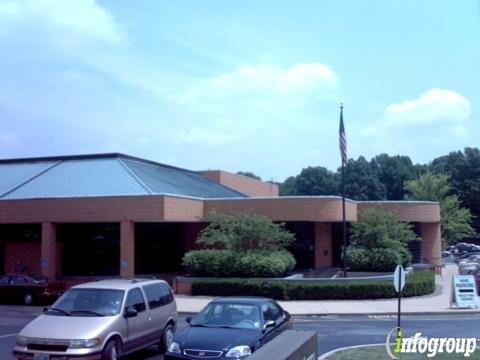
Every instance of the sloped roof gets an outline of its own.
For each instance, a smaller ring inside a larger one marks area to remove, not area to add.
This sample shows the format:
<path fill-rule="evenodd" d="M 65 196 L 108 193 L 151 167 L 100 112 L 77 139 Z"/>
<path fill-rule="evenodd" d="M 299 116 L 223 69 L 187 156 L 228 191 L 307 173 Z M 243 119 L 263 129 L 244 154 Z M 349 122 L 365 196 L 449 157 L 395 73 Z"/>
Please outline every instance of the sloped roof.
<path fill-rule="evenodd" d="M 165 194 L 203 198 L 220 198 L 245 197 L 244 194 L 214 182 L 195 172 L 125 155 L 116 153 L 105 154 L 0 160 L 0 200 L 39 198 L 95 197 L 106 196 L 149 195 L 158 195 Z"/>

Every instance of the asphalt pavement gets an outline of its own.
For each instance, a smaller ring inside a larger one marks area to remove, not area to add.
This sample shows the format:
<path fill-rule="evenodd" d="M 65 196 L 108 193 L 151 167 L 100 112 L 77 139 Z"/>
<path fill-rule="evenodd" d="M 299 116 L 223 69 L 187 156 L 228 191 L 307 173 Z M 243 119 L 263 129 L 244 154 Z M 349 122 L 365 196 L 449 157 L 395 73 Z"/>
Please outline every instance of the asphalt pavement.
<path fill-rule="evenodd" d="M 321 354 L 340 347 L 384 342 L 386 335 L 397 323 L 396 316 L 388 315 L 325 315 L 321 316 L 294 316 L 294 328 L 300 330 L 312 330 L 317 332 L 319 352 Z M 439 314 L 437 315 L 408 315 L 402 316 L 401 323 L 405 336 L 414 335 L 417 331 L 428 337 L 475 337 L 480 338 L 480 314 Z M 33 307 L 6 305 L 0 305 L 0 360 L 12 360 L 11 352 L 14 345 L 17 333 L 31 320 L 41 312 L 42 307 Z M 127 360 L 162 360 L 163 356 L 158 352 L 155 346 L 125 358 Z M 185 315 L 180 315 L 179 328 L 186 326 Z"/>

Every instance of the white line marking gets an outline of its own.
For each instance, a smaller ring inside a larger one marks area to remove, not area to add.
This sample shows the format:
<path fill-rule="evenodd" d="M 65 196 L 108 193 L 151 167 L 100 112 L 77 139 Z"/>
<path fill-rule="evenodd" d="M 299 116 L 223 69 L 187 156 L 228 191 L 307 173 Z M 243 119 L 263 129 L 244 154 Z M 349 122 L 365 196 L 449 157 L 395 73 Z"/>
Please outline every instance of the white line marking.
<path fill-rule="evenodd" d="M 15 333 L 14 334 L 10 334 L 0 335 L 0 338 L 6 338 L 16 336 L 19 334 Z"/>

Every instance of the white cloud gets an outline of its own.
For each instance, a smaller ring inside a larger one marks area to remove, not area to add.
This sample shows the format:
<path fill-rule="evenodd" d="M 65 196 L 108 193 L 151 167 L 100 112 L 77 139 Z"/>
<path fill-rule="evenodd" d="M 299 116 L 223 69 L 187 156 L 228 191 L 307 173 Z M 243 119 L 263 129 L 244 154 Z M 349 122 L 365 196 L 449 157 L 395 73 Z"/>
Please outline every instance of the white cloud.
<path fill-rule="evenodd" d="M 460 94 L 451 90 L 433 88 L 422 94 L 418 99 L 405 101 L 400 103 L 395 103 L 388 106 L 385 115 L 386 119 L 391 123 L 396 125 L 424 123 L 433 123 L 439 121 L 458 122 L 462 122 L 470 116 L 471 110 L 470 102 Z"/>
<path fill-rule="evenodd" d="M 247 99 L 258 101 L 281 97 L 291 97 L 297 95 L 309 93 L 330 93 L 336 90 L 338 82 L 336 74 L 329 66 L 318 63 L 300 63 L 287 68 L 280 68 L 269 64 L 251 65 L 243 65 L 231 72 L 222 74 L 212 78 L 201 80 L 182 95 L 178 97 L 179 102 L 183 104 L 215 103 L 230 100 L 235 100 L 239 101 Z"/>
<path fill-rule="evenodd" d="M 74 35 L 91 37 L 113 43 L 117 42 L 121 39 L 121 35 L 109 13 L 99 6 L 94 0 L 5 0 L 0 3 L 0 33 L 5 32 L 7 24 L 16 25 L 20 22 L 24 22 L 33 31 L 32 36 L 36 30 L 31 28 L 33 23 L 43 27 L 51 27 L 58 31 L 67 31 L 67 33 L 62 33 L 62 36 Z"/>
<path fill-rule="evenodd" d="M 466 122 L 470 116 L 471 112 L 471 104 L 465 97 L 455 91 L 436 88 L 432 88 L 421 95 L 416 99 L 390 104 L 386 109 L 382 120 L 368 127 L 363 130 L 363 135 L 369 136 L 374 135 L 383 135 L 388 131 L 395 129 L 407 129 L 420 126 L 427 125 L 447 126 L 450 131 L 455 135 L 460 135 L 465 133 L 464 128 Z"/>

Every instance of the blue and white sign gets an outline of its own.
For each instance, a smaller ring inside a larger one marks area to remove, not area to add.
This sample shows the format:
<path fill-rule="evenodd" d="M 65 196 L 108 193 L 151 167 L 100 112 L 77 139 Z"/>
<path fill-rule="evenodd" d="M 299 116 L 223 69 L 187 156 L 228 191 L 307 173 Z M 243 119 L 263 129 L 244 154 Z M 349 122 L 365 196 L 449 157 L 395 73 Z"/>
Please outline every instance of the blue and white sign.
<path fill-rule="evenodd" d="M 456 306 L 458 308 L 467 308 L 476 307 L 479 305 L 477 291 L 474 276 L 472 275 L 454 275 L 452 279 L 452 301 Z"/>

